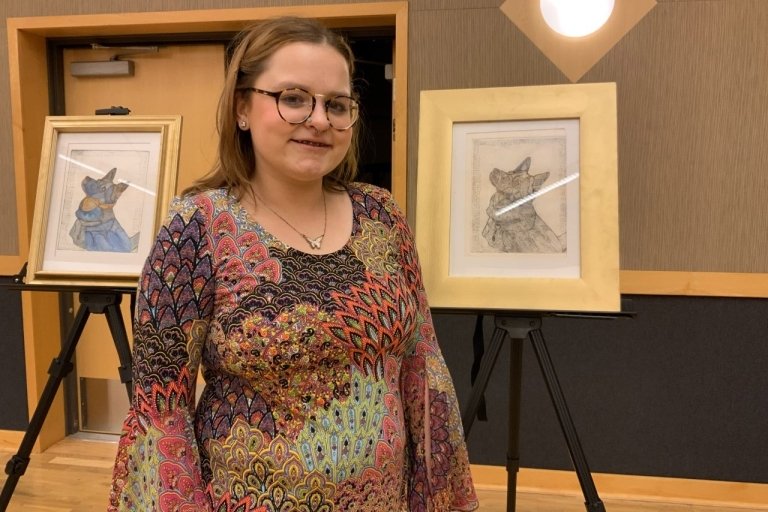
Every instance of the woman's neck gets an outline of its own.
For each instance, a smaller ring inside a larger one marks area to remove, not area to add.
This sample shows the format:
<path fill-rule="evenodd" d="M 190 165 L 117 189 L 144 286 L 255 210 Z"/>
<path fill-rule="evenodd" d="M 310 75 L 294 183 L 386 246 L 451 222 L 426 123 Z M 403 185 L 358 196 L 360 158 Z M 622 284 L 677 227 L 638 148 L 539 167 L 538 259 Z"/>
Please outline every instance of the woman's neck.
<path fill-rule="evenodd" d="M 265 178 L 254 178 L 250 185 L 255 196 L 272 208 L 286 212 L 317 212 L 318 208 L 322 206 L 325 194 L 322 180 L 310 182 L 290 182 Z"/>

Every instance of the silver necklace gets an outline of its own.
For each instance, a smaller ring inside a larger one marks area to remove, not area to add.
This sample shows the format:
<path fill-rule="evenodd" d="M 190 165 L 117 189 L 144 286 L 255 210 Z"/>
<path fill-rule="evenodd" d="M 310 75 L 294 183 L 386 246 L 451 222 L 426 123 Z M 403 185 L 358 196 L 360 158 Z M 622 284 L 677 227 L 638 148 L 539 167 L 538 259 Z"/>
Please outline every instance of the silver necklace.
<path fill-rule="evenodd" d="M 322 242 L 326 233 L 327 223 L 327 212 L 325 190 L 322 195 L 323 199 L 324 221 L 322 234 L 316 237 L 312 238 L 300 231 L 289 222 L 281 215 L 267 204 L 255 191 L 252 185 L 250 187 L 251 192 L 255 199 L 264 206 L 287 225 L 289 227 L 302 237 L 309 245 L 312 250 L 320 250 Z"/>

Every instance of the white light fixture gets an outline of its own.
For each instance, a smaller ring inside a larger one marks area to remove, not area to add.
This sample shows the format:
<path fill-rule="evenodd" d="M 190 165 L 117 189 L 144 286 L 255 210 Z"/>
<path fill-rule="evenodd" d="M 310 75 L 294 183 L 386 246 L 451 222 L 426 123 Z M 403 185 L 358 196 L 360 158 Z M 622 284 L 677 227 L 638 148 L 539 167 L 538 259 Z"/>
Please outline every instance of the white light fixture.
<path fill-rule="evenodd" d="M 540 10 L 547 25 L 559 34 L 569 37 L 582 37 L 593 33 L 605 24 L 613 11 L 615 0 L 540 0 Z"/>

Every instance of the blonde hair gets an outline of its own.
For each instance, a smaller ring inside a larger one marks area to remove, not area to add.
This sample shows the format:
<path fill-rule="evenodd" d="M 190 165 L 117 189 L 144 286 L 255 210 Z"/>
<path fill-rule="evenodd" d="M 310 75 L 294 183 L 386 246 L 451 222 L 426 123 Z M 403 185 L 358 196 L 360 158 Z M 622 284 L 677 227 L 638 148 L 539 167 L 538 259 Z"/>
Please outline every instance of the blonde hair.
<path fill-rule="evenodd" d="M 288 44 L 298 42 L 327 45 L 338 51 L 346 61 L 351 79 L 354 72 L 354 57 L 350 47 L 344 39 L 314 19 L 294 17 L 280 17 L 258 23 L 244 30 L 236 36 L 230 44 L 231 56 L 217 110 L 217 128 L 219 136 L 217 161 L 209 172 L 182 192 L 183 195 L 208 189 L 224 187 L 235 193 L 239 199 L 246 190 L 257 169 L 250 132 L 237 129 L 237 104 L 242 95 L 250 95 L 252 91 L 239 89 L 250 86 L 266 68 L 269 58 L 279 49 Z M 355 177 L 357 173 L 360 120 L 354 126 L 350 146 L 342 162 L 324 178 L 324 186 L 328 189 L 344 189 Z"/>

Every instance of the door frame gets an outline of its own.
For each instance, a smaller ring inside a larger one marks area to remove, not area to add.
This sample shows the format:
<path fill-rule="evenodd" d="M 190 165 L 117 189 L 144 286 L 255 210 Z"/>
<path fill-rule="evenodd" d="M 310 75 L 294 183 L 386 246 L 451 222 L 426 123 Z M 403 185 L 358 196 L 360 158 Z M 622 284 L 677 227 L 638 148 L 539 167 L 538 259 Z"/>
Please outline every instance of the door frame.
<path fill-rule="evenodd" d="M 282 15 L 293 15 L 320 19 L 331 28 L 394 27 L 392 194 L 404 210 L 407 204 L 407 69 L 408 1 L 357 3 L 322 5 L 125 13 L 7 18 L 13 146 L 19 255 L 1 258 L 0 270 L 8 275 L 15 274 L 27 259 L 30 239 L 45 118 L 49 113 L 50 85 L 49 60 L 47 51 L 49 39 L 119 36 L 222 33 L 239 31 L 254 21 Z M 53 318 L 58 316 L 58 294 L 44 292 L 22 293 L 22 303 L 28 410 L 32 414 L 48 378 L 47 368 L 60 349 L 61 334 Z M 50 410 L 37 442 L 36 450 L 43 450 L 65 436 L 64 404 L 60 392 Z"/>

